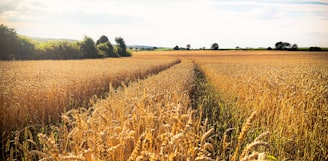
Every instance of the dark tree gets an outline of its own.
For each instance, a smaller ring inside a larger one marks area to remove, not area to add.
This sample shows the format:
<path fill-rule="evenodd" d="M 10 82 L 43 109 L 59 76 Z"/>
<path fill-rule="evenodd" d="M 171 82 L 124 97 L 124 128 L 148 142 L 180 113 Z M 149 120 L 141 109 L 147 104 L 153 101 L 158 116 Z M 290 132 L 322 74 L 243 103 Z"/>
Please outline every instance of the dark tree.
<path fill-rule="evenodd" d="M 191 46 L 192 45 L 188 44 L 186 46 L 186 50 L 190 50 Z"/>
<path fill-rule="evenodd" d="M 15 49 L 14 51 L 17 41 L 17 34 L 14 28 L 9 28 L 6 26 L 2 24 L 0 26 L 0 59 L 4 60 L 8 60 L 12 59 L 15 55 Z"/>
<path fill-rule="evenodd" d="M 175 50 L 179 50 L 180 49 L 178 45 L 177 45 L 172 49 Z"/>
<path fill-rule="evenodd" d="M 17 35 L 16 31 L 12 28 L 8 28 L 8 27 L 4 25 L 0 25 L 0 59 L 5 60 L 15 59 L 24 60 L 31 59 L 35 59 L 35 55 L 36 51 L 35 46 L 31 39 L 30 38 Z"/>
<path fill-rule="evenodd" d="M 35 46 L 29 38 L 25 37 L 18 36 L 17 42 L 16 46 L 14 50 L 15 50 L 15 58 L 20 60 L 35 59 L 35 55 L 36 49 L 35 51 Z"/>
<path fill-rule="evenodd" d="M 277 42 L 275 45 L 276 50 L 297 50 L 297 48 L 298 48 L 296 44 L 293 44 L 291 47 L 291 44 L 287 42 L 285 42 L 279 41 L 281 42 Z"/>
<path fill-rule="evenodd" d="M 272 48 L 270 47 L 268 47 L 267 50 L 272 50 Z"/>
<path fill-rule="evenodd" d="M 312 51 L 320 51 L 323 50 L 319 47 L 310 47 L 309 50 Z"/>
<path fill-rule="evenodd" d="M 96 46 L 94 40 L 92 38 L 85 36 L 84 35 L 84 39 L 80 42 L 80 49 L 82 54 L 84 58 L 97 58 L 98 56 L 98 54 Z"/>
<path fill-rule="evenodd" d="M 278 50 L 283 50 L 284 46 L 283 42 L 279 41 L 281 42 L 277 42 L 275 45 L 275 48 Z"/>
<path fill-rule="evenodd" d="M 211 45 L 211 49 L 214 50 L 218 50 L 219 48 L 219 47 L 218 43 L 214 43 Z"/>
<path fill-rule="evenodd" d="M 108 36 L 107 38 L 105 35 L 103 35 L 96 41 L 96 45 L 103 43 L 109 42 Z"/>
<path fill-rule="evenodd" d="M 127 57 L 125 56 L 131 56 L 131 54 L 127 52 L 126 47 L 126 45 L 124 39 L 120 37 L 116 37 L 118 38 L 115 38 L 116 43 L 118 44 L 116 50 L 116 51 L 119 56 Z"/>
<path fill-rule="evenodd" d="M 298 45 L 296 44 L 294 44 L 292 45 L 290 50 L 294 51 L 298 50 Z"/>
<path fill-rule="evenodd" d="M 290 48 L 291 47 L 290 43 L 286 42 L 283 42 L 283 49 L 286 50 Z"/>

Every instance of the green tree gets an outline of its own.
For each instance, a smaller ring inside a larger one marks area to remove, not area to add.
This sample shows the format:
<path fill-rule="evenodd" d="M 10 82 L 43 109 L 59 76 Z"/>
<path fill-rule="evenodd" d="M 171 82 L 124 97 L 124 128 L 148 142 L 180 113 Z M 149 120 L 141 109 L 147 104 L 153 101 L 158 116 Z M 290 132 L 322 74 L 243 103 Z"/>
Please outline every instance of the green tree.
<path fill-rule="evenodd" d="M 0 59 L 5 60 L 9 60 L 15 57 L 15 50 L 14 50 L 16 45 L 17 39 L 17 34 L 14 28 L 9 28 L 6 26 L 2 24 L 0 26 Z"/>
<path fill-rule="evenodd" d="M 219 48 L 219 47 L 218 43 L 214 43 L 211 45 L 211 49 L 214 50 L 218 50 Z"/>
<path fill-rule="evenodd" d="M 127 52 L 126 47 L 126 45 L 124 39 L 120 37 L 116 37 L 118 38 L 115 38 L 116 43 L 118 44 L 116 48 L 116 51 L 117 55 L 125 57 L 127 56 L 131 56 L 131 54 Z"/>
<path fill-rule="evenodd" d="M 34 59 L 36 58 L 36 54 L 35 43 L 30 38 L 22 36 L 18 36 L 17 41 L 16 39 L 15 52 L 15 58 L 18 59 L 25 60 L 30 59 Z"/>
<path fill-rule="evenodd" d="M 119 56 L 115 54 L 113 45 L 109 42 L 105 42 L 107 43 L 101 43 L 97 45 L 97 49 L 99 50 L 100 54 L 101 55 L 111 57 L 117 57 Z"/>
<path fill-rule="evenodd" d="M 113 45 L 108 41 L 106 44 L 106 45 L 108 48 L 107 52 L 107 56 L 112 57 L 119 57 L 117 56 L 119 55 L 115 54 Z"/>
<path fill-rule="evenodd" d="M 85 36 L 84 35 L 84 39 L 79 43 L 81 52 L 83 56 L 83 58 L 95 58 L 99 57 L 98 53 L 94 40 L 92 38 Z"/>
<path fill-rule="evenodd" d="M 101 56 L 104 57 L 106 56 L 111 57 L 117 57 L 117 56 L 114 52 L 114 48 L 112 44 L 111 44 L 109 40 L 106 36 L 102 35 L 97 41 L 96 43 L 97 49 L 98 49 Z"/>
<path fill-rule="evenodd" d="M 96 41 L 96 45 L 103 43 L 109 42 L 108 36 L 107 38 L 105 35 L 103 35 Z"/>

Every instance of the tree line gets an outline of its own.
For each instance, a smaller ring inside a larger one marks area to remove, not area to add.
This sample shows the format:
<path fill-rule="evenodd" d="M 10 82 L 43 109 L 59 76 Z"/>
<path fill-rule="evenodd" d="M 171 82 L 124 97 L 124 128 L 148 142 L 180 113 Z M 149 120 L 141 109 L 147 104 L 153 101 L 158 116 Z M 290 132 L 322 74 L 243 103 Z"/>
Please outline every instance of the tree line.
<path fill-rule="evenodd" d="M 278 50 L 282 50 L 295 51 L 300 50 L 305 51 L 303 50 L 314 51 L 322 51 L 322 48 L 314 46 L 313 48 L 313 46 L 308 48 L 307 50 L 307 48 L 299 49 L 297 44 L 290 44 L 289 42 L 285 42 L 279 41 L 280 42 L 276 42 L 275 45 L 275 49 Z M 268 47 L 268 50 L 272 50 L 272 48 L 270 47 Z"/>
<path fill-rule="evenodd" d="M 177 45 L 174 47 L 173 46 L 173 50 L 191 50 L 191 46 L 192 45 L 188 44 L 187 43 L 186 48 L 180 47 Z M 213 43 L 210 48 L 212 50 L 219 50 L 219 44 L 217 43 Z M 200 50 L 204 50 L 207 48 L 203 47 L 201 48 L 198 49 Z"/>
<path fill-rule="evenodd" d="M 274 48 L 269 47 L 267 48 L 240 48 L 239 46 L 235 47 L 235 50 L 279 50 L 296 51 L 323 51 L 323 50 L 327 51 L 327 49 L 323 49 L 319 47 L 314 46 L 307 48 L 299 48 L 297 44 L 292 44 L 288 42 L 284 42 L 280 41 L 274 44 Z M 191 50 L 191 45 L 189 44 L 187 44 L 186 47 L 179 47 L 177 44 L 174 48 L 173 46 L 173 50 Z M 210 46 L 209 50 L 219 50 L 219 45 L 218 43 L 214 43 Z M 204 47 L 200 48 L 197 50 L 208 50 Z M 222 50 L 232 50 L 227 48 Z M 198 49 L 194 49 L 192 50 L 196 50 Z"/>
<path fill-rule="evenodd" d="M 296 44 L 291 45 L 290 43 L 286 42 L 279 41 L 281 42 L 277 42 L 275 45 L 276 50 L 289 50 L 294 51 L 298 50 L 298 45 Z"/>
<path fill-rule="evenodd" d="M 116 45 L 114 45 L 110 42 L 107 36 L 103 35 L 95 42 L 93 39 L 85 35 L 82 41 L 72 41 L 56 40 L 43 42 L 37 41 L 25 36 L 18 35 L 14 29 L 1 24 L 0 27 L 0 60 L 25 60 L 48 59 L 81 59 L 94 58 L 117 57 L 124 57 L 131 56 L 131 52 L 127 51 L 127 47 L 123 38 L 119 37 L 115 38 Z"/>

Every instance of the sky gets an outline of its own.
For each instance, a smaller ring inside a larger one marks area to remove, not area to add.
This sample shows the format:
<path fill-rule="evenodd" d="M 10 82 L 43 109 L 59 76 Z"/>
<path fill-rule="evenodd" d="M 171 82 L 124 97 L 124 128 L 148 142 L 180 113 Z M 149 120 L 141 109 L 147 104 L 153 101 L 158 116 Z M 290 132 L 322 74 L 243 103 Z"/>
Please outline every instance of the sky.
<path fill-rule="evenodd" d="M 97 40 L 102 35 L 106 35 L 113 42 L 116 37 L 122 37 L 128 45 L 147 45 L 161 47 L 173 47 L 177 45 L 184 48 L 189 43 L 192 48 L 210 47 L 214 43 L 218 43 L 220 48 L 249 47 L 273 47 L 276 42 L 281 41 L 296 44 L 300 47 L 317 46 L 328 47 L 328 0 L 137 0 L 23 0 L 0 0 L 0 23 L 15 29 L 18 34 L 35 37 L 48 38 L 58 38 L 82 40 L 85 35 Z"/>

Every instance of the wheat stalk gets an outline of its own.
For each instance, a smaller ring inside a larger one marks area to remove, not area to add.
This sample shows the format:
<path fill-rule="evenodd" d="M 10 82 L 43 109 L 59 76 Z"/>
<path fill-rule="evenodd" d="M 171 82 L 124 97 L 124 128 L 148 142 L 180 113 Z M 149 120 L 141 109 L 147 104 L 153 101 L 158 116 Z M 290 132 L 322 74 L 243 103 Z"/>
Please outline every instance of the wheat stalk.
<path fill-rule="evenodd" d="M 251 127 L 252 123 L 255 118 L 256 114 L 255 110 L 249 117 L 246 121 L 246 122 L 243 126 L 241 131 L 238 137 L 237 144 L 234 154 L 231 160 L 233 161 L 237 160 L 239 153 L 241 144 L 243 140 L 247 134 Z"/>

